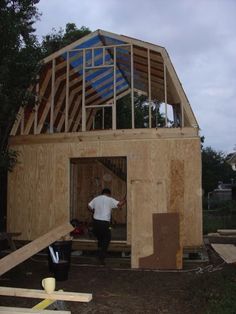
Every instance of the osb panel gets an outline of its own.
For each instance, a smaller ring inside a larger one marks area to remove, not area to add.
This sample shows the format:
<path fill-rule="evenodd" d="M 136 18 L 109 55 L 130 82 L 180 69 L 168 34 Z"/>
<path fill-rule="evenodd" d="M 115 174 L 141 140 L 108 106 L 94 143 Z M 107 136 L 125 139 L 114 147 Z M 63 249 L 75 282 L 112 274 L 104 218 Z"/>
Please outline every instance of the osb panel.
<path fill-rule="evenodd" d="M 138 258 L 152 254 L 152 214 L 156 212 L 170 212 L 170 203 L 175 205 L 175 201 L 171 199 L 171 161 L 177 159 L 184 162 L 184 239 L 184 245 L 202 245 L 201 208 L 201 175 L 200 142 L 198 138 L 180 139 L 147 139 L 125 140 L 119 139 L 107 140 L 82 140 L 78 137 L 73 136 L 70 141 L 47 144 L 29 144 L 24 146 L 18 145 L 14 147 L 21 151 L 20 162 L 9 176 L 8 215 L 8 229 L 13 232 L 22 231 L 22 239 L 26 240 L 35 238 L 66 219 L 70 219 L 69 203 L 70 193 L 70 158 L 91 157 L 127 156 L 127 231 L 128 243 L 132 243 L 132 254 L 133 264 L 138 268 Z M 137 181 L 142 183 L 133 183 Z M 145 241 L 140 238 L 144 237 Z"/>
<path fill-rule="evenodd" d="M 202 245 L 202 205 L 201 170 L 201 158 L 200 145 L 194 145 L 194 142 L 190 141 L 186 148 L 186 156 L 189 156 L 189 159 L 185 160 L 185 175 L 184 182 L 185 180 L 184 203 L 184 226 L 185 234 L 184 245 L 189 246 Z"/>
<path fill-rule="evenodd" d="M 170 165 L 170 198 L 169 211 L 172 212 L 181 212 L 181 214 L 183 214 L 184 208 L 184 161 L 182 160 L 171 160 Z"/>
<path fill-rule="evenodd" d="M 61 144 L 52 147 L 54 151 L 54 177 L 53 175 L 55 181 L 54 186 L 54 195 L 53 206 L 54 213 L 53 217 L 56 224 L 57 225 L 65 221 L 69 221 L 70 217 L 69 193 L 70 185 L 70 161 L 68 157 L 69 145 L 67 144 Z"/>
<path fill-rule="evenodd" d="M 156 213 L 162 208 L 158 205 L 160 196 L 161 188 L 159 190 L 160 184 L 147 179 L 145 180 L 131 180 L 131 192 L 132 214 L 132 251 L 131 264 L 133 268 L 139 268 L 139 258 L 142 256 L 147 256 L 153 254 L 153 238 L 152 217 L 152 213 Z"/>
<path fill-rule="evenodd" d="M 13 173 L 9 175 L 9 185 L 8 198 L 9 202 L 8 207 L 8 231 L 15 231 L 17 230 L 23 234 L 18 238 L 26 239 L 34 239 L 57 225 L 57 217 L 59 213 L 58 208 L 55 214 L 55 209 L 56 201 L 54 192 L 56 187 L 55 180 L 55 172 L 54 149 L 48 145 L 36 145 L 31 147 L 30 146 L 24 147 L 20 150 L 20 158 L 19 162 L 16 166 Z"/>
<path fill-rule="evenodd" d="M 184 161 L 182 160 L 171 160 L 170 165 L 170 197 L 169 212 L 172 213 L 177 213 L 179 214 L 178 218 L 179 222 L 179 243 L 180 243 L 178 251 L 176 255 L 177 263 L 177 265 L 182 265 L 182 249 L 184 241 L 184 188 L 185 190 L 184 182 L 184 178 L 185 174 L 184 169 Z"/>
<path fill-rule="evenodd" d="M 14 172 L 8 174 L 8 204 L 7 227 L 8 231 L 22 232 L 22 238 L 31 238 L 31 228 L 30 223 L 31 214 L 34 208 L 35 194 L 36 182 L 34 169 L 36 168 L 36 156 L 35 151 L 30 146 L 26 153 L 25 147 L 20 147 L 22 148 L 18 148 L 19 155 L 17 164 L 14 169 Z M 28 184 L 27 179 L 31 182 L 34 181 L 34 184 Z"/>
<path fill-rule="evenodd" d="M 179 219 L 179 213 L 163 213 L 159 214 L 152 214 L 153 236 L 153 254 L 139 259 L 139 265 L 141 268 L 156 269 L 182 269 L 182 248 L 180 242 L 180 233 L 179 226 L 180 228 Z"/>
<path fill-rule="evenodd" d="M 202 244 L 202 213 L 201 166 L 201 162 L 200 141 L 192 139 L 184 139 L 182 140 L 176 140 L 156 141 L 152 144 L 155 146 L 155 154 L 156 162 L 153 166 L 153 172 L 155 177 L 165 178 L 168 207 L 168 211 L 170 210 L 171 188 L 170 189 L 171 181 L 171 160 L 176 160 L 184 161 L 184 233 L 183 246 L 197 246 Z"/>

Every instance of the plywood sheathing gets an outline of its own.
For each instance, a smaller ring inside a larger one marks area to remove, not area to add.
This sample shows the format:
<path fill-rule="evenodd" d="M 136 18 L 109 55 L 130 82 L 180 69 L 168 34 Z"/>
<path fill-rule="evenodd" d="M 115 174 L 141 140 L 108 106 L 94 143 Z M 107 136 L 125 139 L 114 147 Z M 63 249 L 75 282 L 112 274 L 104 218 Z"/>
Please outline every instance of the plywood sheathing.
<path fill-rule="evenodd" d="M 127 243 L 132 245 L 132 267 L 138 267 L 138 258 L 153 254 L 152 225 L 152 213 L 170 212 L 169 206 L 176 203 L 171 199 L 171 161 L 176 160 L 177 155 L 179 161 L 184 162 L 184 212 L 183 223 L 184 229 L 183 246 L 196 246 L 202 244 L 201 214 L 201 176 L 200 141 L 195 129 L 186 129 L 181 131 L 176 129 L 156 130 L 141 129 L 116 132 L 111 131 L 97 132 L 87 132 L 80 134 L 59 134 L 16 137 L 11 140 L 11 147 L 19 151 L 19 162 L 9 177 L 8 231 L 22 231 L 21 240 L 32 240 L 51 228 L 65 219 L 70 220 L 70 190 L 69 186 L 70 170 L 70 158 L 126 156 L 127 163 Z M 50 202 L 50 213 L 47 209 Z M 180 197 L 178 203 L 183 202 Z"/>
<path fill-rule="evenodd" d="M 153 254 L 147 257 L 139 258 L 139 265 L 141 268 L 156 269 L 182 269 L 182 260 L 179 256 L 180 247 L 179 228 L 179 213 L 162 213 L 160 214 L 152 214 L 153 230 Z"/>
<path fill-rule="evenodd" d="M 153 254 L 153 241 L 152 214 L 155 213 L 162 212 L 162 207 L 158 199 L 159 199 L 161 190 L 159 189 L 160 185 L 157 182 L 146 179 L 140 180 L 136 179 L 131 181 L 131 203 L 132 205 L 130 215 L 131 223 L 130 234 L 132 246 L 132 250 L 131 263 L 133 268 L 139 268 L 139 258 L 147 256 Z"/>
<path fill-rule="evenodd" d="M 184 201 L 185 181 L 185 177 L 184 160 L 171 160 L 170 167 L 170 202 L 168 207 L 168 211 L 171 213 L 178 213 L 179 217 L 179 246 L 177 254 L 177 264 L 181 269 L 182 264 L 182 260 L 184 236 Z"/>

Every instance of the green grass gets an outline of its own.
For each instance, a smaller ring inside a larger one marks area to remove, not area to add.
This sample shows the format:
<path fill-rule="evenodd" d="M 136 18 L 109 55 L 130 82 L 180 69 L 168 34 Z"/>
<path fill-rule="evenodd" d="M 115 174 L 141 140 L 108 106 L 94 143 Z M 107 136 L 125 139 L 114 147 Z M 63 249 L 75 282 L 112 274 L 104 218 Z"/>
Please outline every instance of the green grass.
<path fill-rule="evenodd" d="M 205 234 L 213 232 L 217 232 L 217 229 L 236 229 L 236 201 L 219 201 L 212 203 L 211 204 L 211 209 L 207 210 L 206 208 L 207 204 L 203 199 L 203 207 L 205 208 L 203 211 L 203 233 Z"/>
<path fill-rule="evenodd" d="M 203 212 L 203 233 L 206 234 L 214 232 L 217 232 L 217 229 L 236 229 L 236 215 L 226 215 L 210 214 L 207 212 Z"/>

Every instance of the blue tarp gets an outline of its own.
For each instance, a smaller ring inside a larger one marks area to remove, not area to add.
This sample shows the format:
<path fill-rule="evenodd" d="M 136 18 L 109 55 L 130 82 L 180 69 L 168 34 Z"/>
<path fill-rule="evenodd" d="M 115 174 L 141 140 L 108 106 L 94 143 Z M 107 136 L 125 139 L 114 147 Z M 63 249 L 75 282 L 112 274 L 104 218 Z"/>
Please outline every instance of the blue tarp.
<path fill-rule="evenodd" d="M 85 76 L 86 84 L 90 84 L 93 88 L 99 95 L 104 100 L 108 98 L 113 96 L 113 67 L 103 67 L 103 47 L 105 47 L 105 65 L 113 65 L 113 49 L 105 46 L 114 45 L 121 45 L 127 43 L 107 36 L 101 36 L 96 35 L 79 45 L 73 48 L 73 50 L 69 52 L 70 62 L 70 67 L 75 69 L 79 76 L 83 75 L 83 52 L 75 49 L 94 48 L 94 64 L 92 68 L 92 51 L 93 50 L 87 50 L 85 54 L 85 61 L 86 67 L 91 67 L 86 69 Z M 130 55 L 128 50 L 124 47 L 120 47 L 116 49 L 117 60 L 116 75 L 117 92 L 129 88 L 130 84 L 128 80 L 130 77 Z M 67 53 L 65 53 L 61 56 L 66 60 L 67 56 Z"/>

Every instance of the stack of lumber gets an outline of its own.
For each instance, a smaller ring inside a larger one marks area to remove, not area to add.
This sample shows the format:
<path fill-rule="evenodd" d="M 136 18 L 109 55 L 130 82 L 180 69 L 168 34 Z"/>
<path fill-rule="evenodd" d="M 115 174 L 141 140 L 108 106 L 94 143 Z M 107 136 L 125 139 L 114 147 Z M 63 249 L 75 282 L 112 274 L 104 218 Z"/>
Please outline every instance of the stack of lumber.
<path fill-rule="evenodd" d="M 210 243 L 214 243 L 231 244 L 236 244 L 236 229 L 218 229 L 216 233 L 209 233 L 207 236 L 208 239 Z"/>

